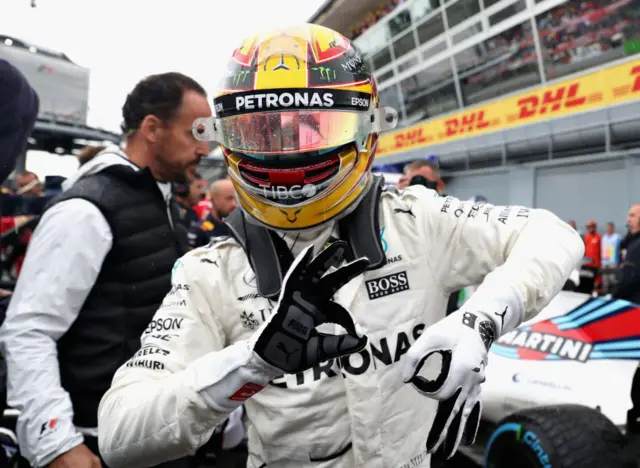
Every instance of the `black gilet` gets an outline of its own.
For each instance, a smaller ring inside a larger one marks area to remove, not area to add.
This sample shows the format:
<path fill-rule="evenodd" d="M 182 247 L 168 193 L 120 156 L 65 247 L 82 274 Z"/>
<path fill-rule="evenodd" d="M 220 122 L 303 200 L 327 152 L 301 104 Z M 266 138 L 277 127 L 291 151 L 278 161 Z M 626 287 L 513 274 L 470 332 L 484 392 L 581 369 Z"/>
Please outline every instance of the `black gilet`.
<path fill-rule="evenodd" d="M 123 165 L 114 165 L 94 175 L 84 176 L 67 191 L 52 201 L 46 209 L 65 200 L 81 198 L 97 206 L 110 226 L 113 237 L 112 247 L 105 259 L 97 279 L 87 297 L 76 321 L 58 342 L 58 356 L 62 386 L 70 395 L 74 411 L 74 424 L 81 427 L 97 428 L 97 410 L 101 398 L 110 386 L 115 371 L 139 349 L 141 335 L 169 290 L 172 266 L 187 250 L 186 230 L 179 226 L 176 205 L 171 208 L 174 229 L 169 221 L 167 204 L 155 180 L 147 169 L 138 171 Z"/>

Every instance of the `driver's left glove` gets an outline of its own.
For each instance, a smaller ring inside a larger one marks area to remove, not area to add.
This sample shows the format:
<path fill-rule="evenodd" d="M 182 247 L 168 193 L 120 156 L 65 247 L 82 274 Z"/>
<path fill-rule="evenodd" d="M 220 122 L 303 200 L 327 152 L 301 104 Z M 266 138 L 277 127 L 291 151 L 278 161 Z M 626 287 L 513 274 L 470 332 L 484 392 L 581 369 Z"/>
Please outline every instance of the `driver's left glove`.
<path fill-rule="evenodd" d="M 442 445 L 444 454 L 447 458 L 452 457 L 461 442 L 466 445 L 473 444 L 477 432 L 481 414 L 480 385 L 484 381 L 488 350 L 498 335 L 496 324 L 489 316 L 481 312 L 459 310 L 427 328 L 407 352 L 403 367 L 403 379 L 405 383 L 411 383 L 421 394 L 439 401 L 437 412 L 426 442 L 427 451 L 432 454 Z M 428 377 L 425 372 L 434 374 Z"/>

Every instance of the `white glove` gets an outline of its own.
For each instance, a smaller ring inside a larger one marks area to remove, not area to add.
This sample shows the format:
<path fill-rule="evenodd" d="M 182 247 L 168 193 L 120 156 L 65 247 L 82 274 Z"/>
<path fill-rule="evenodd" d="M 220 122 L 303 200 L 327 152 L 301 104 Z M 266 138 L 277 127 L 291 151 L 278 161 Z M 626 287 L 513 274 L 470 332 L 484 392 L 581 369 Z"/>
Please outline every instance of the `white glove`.
<path fill-rule="evenodd" d="M 459 310 L 425 329 L 421 336 L 411 347 L 407 353 L 403 368 L 403 379 L 405 383 L 411 383 L 421 394 L 439 401 L 437 412 L 426 442 L 427 453 L 434 453 L 444 441 L 443 449 L 445 455 L 448 459 L 455 453 L 461 441 L 466 445 L 470 445 L 474 442 L 478 428 L 481 414 L 480 385 L 485 379 L 485 371 L 488 349 L 498 335 L 496 323 L 484 313 Z M 433 362 L 438 360 L 436 354 L 441 355 L 441 362 L 438 361 L 436 377 L 431 379 L 420 375 L 422 369 L 433 368 Z"/>

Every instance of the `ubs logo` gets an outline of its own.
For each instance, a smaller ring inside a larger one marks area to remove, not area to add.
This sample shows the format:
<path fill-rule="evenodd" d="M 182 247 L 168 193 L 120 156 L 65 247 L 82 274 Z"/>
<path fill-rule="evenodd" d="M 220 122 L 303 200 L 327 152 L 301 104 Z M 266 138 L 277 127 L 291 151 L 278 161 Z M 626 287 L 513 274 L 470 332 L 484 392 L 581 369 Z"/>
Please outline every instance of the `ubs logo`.
<path fill-rule="evenodd" d="M 368 294 L 370 300 L 373 300 L 400 292 L 405 291 L 410 289 L 406 271 L 395 273 L 371 280 L 365 282 Z"/>

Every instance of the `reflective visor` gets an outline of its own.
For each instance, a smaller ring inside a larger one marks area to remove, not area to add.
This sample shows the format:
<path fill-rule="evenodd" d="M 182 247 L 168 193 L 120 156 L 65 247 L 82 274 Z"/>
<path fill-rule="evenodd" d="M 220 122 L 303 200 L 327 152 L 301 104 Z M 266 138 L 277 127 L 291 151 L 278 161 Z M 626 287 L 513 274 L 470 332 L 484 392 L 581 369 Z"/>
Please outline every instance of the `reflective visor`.
<path fill-rule="evenodd" d="M 194 123 L 194 135 L 198 140 L 215 141 L 235 152 L 260 155 L 261 160 L 266 155 L 279 155 L 317 151 L 354 143 L 360 148 L 364 147 L 368 138 L 371 133 L 383 131 L 394 126 L 397 120 L 397 114 L 391 109 L 373 108 L 365 111 L 313 110 L 302 110 L 258 112 L 221 118 L 199 119 Z"/>
<path fill-rule="evenodd" d="M 368 134 L 368 128 L 362 129 L 362 117 L 360 113 L 341 111 L 301 111 L 274 112 L 259 113 L 229 117 L 220 121 L 223 139 L 222 144 L 234 151 L 242 152 L 268 154 L 277 154 L 296 153 L 321 150 L 339 146 L 365 138 Z"/>

